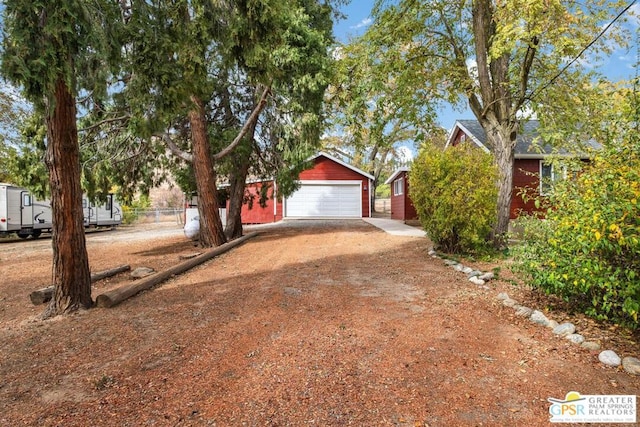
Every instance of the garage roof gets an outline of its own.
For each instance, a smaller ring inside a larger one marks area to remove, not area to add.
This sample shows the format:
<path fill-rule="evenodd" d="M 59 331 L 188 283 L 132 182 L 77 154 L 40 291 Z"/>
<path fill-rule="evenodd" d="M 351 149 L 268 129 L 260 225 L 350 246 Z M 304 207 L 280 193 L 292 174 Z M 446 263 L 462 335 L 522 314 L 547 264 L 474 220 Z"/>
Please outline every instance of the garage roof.
<path fill-rule="evenodd" d="M 319 152 L 313 156 L 308 159 L 310 161 L 314 160 L 321 156 L 331 160 L 357 173 L 369 179 L 373 180 L 375 179 L 372 175 L 365 172 L 333 156 L 332 156 L 325 152 Z"/>

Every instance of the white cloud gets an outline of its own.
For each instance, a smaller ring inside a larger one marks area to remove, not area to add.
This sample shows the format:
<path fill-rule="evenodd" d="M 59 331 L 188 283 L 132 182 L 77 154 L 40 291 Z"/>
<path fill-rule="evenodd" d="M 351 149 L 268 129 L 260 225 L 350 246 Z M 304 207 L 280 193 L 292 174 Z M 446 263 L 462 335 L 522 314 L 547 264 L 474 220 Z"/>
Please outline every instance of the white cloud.
<path fill-rule="evenodd" d="M 369 17 L 364 19 L 357 24 L 354 25 L 349 28 L 351 29 L 360 29 L 366 27 L 367 27 L 374 21 Z"/>
<path fill-rule="evenodd" d="M 404 163 L 408 163 L 414 160 L 414 154 L 410 147 L 405 146 L 401 146 L 397 148 L 397 152 L 399 159 Z"/>

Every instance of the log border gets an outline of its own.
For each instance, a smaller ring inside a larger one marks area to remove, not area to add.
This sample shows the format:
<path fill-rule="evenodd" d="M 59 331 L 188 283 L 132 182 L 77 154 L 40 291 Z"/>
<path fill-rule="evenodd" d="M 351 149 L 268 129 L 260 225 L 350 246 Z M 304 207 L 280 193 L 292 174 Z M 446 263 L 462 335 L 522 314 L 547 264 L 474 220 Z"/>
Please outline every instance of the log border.
<path fill-rule="evenodd" d="M 235 247 L 258 235 L 258 232 L 253 232 L 212 249 L 194 258 L 187 260 L 168 269 L 154 274 L 138 281 L 115 288 L 97 296 L 96 301 L 96 307 L 110 308 L 143 291 L 151 288 L 165 281 L 174 275 L 178 275 L 219 255 L 226 252 Z"/>

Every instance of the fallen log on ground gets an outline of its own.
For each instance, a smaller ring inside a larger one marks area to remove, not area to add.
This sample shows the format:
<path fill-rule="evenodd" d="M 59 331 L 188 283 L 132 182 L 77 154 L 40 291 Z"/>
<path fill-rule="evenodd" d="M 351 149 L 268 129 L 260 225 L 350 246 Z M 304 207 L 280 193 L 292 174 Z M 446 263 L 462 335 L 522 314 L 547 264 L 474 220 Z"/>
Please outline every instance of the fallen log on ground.
<path fill-rule="evenodd" d="M 49 286 L 44 288 L 34 291 L 29 295 L 31 302 L 35 305 L 39 305 L 44 303 L 50 301 L 53 295 L 54 286 Z M 105 278 L 110 277 L 122 272 L 130 270 L 130 265 L 124 265 L 96 273 L 91 275 L 91 283 L 101 280 Z"/>
<path fill-rule="evenodd" d="M 173 276 L 178 275 L 233 248 L 258 235 L 258 232 L 253 232 L 232 241 L 210 250 L 196 257 L 178 264 L 164 271 L 159 272 L 133 283 L 121 286 L 118 288 L 110 290 L 102 294 L 97 296 L 96 303 L 98 307 L 110 308 L 120 303 L 142 291 L 149 289 L 163 282 Z"/>

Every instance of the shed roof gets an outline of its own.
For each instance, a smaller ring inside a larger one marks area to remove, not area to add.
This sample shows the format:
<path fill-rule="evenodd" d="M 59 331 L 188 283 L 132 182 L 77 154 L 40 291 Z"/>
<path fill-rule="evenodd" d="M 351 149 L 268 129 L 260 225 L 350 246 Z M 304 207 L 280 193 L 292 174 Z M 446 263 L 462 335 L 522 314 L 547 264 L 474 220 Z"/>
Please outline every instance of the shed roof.
<path fill-rule="evenodd" d="M 394 172 L 385 182 L 385 184 L 389 184 L 395 180 L 401 173 L 410 171 L 408 167 L 401 167 L 394 171 Z"/>

